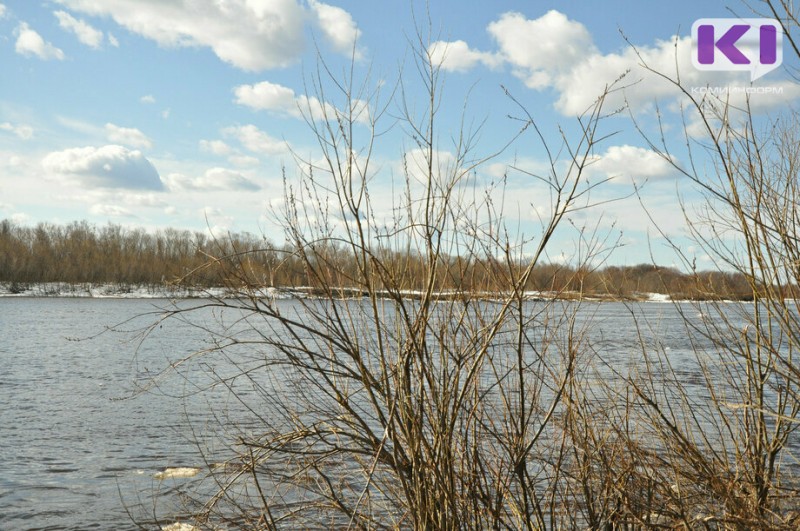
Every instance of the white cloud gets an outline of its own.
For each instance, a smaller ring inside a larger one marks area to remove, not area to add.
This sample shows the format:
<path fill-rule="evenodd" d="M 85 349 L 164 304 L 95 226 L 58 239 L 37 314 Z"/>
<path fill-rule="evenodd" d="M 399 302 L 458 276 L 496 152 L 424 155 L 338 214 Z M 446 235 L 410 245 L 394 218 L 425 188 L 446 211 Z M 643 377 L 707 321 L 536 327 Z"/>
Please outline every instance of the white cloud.
<path fill-rule="evenodd" d="M 169 205 L 162 199 L 152 193 L 142 194 L 144 193 L 136 193 L 122 192 L 117 194 L 118 199 L 127 205 L 139 207 L 160 208 L 166 207 Z"/>
<path fill-rule="evenodd" d="M 17 39 L 15 49 L 17 53 L 27 57 L 34 56 L 44 60 L 54 59 L 59 60 L 63 60 L 65 56 L 62 50 L 45 41 L 37 32 L 31 29 L 27 23 L 23 22 L 16 28 Z"/>
<path fill-rule="evenodd" d="M 119 47 L 119 42 L 116 37 L 112 34 L 108 32 L 107 36 L 109 44 L 113 47 Z"/>
<path fill-rule="evenodd" d="M 31 126 L 23 124 L 16 125 L 6 122 L 0 124 L 0 130 L 11 132 L 20 138 L 24 140 L 28 140 L 32 138 L 34 134 L 34 130 Z"/>
<path fill-rule="evenodd" d="M 326 117 L 330 120 L 337 116 L 337 109 L 332 105 L 326 102 L 324 104 L 315 96 L 298 95 L 290 88 L 266 81 L 250 85 L 240 85 L 234 89 L 235 103 L 257 110 L 264 110 L 297 118 L 310 117 L 316 120 Z M 350 103 L 353 104 L 355 121 L 364 123 L 369 117 L 368 109 L 364 101 L 355 99 Z"/>
<path fill-rule="evenodd" d="M 90 207 L 90 213 L 94 215 L 112 217 L 135 217 L 131 211 L 125 208 L 115 205 L 101 204 L 97 204 Z"/>
<path fill-rule="evenodd" d="M 563 72 L 558 76 L 553 85 L 560 93 L 555 107 L 564 114 L 573 115 L 584 111 L 602 92 L 604 88 L 626 71 L 631 71 L 622 83 L 630 88 L 611 95 L 605 102 L 605 109 L 615 109 L 628 105 L 636 113 L 649 109 L 657 99 L 676 101 L 680 96 L 678 88 L 671 82 L 641 66 L 645 63 L 650 70 L 681 80 L 681 84 L 689 90 L 693 88 L 717 87 L 732 88 L 731 92 L 720 95 L 731 104 L 731 110 L 744 107 L 748 96 L 750 108 L 757 113 L 778 107 L 800 97 L 800 86 L 796 82 L 783 80 L 768 83 L 776 92 L 747 94 L 739 89 L 749 84 L 746 76 L 742 76 L 740 72 L 705 72 L 697 70 L 691 63 L 691 37 L 676 37 L 669 40 L 659 40 L 649 46 L 626 47 L 621 53 L 596 54 L 577 64 L 568 72 Z"/>
<path fill-rule="evenodd" d="M 337 51 L 344 54 L 354 54 L 355 59 L 363 58 L 363 53 L 356 45 L 361 33 L 351 15 L 342 8 L 323 3 L 316 0 L 309 0 L 309 4 L 317 19 L 318 24 L 326 38 Z"/>
<path fill-rule="evenodd" d="M 173 191 L 186 190 L 199 190 L 206 191 L 229 190 L 243 190 L 256 191 L 261 187 L 238 172 L 222 168 L 213 168 L 206 171 L 203 175 L 192 178 L 179 173 L 174 173 L 170 174 L 166 177 L 165 182 L 168 188 Z"/>
<path fill-rule="evenodd" d="M 11 214 L 10 218 L 13 223 L 17 225 L 24 225 L 29 223 L 33 221 L 33 218 L 29 215 L 25 213 L 18 213 Z"/>
<path fill-rule="evenodd" d="M 236 138 L 245 148 L 255 153 L 271 154 L 271 155 L 284 153 L 288 150 L 288 146 L 286 142 L 272 137 L 266 133 L 258 129 L 255 125 L 249 124 L 249 125 L 230 127 L 224 129 L 223 134 Z"/>
<path fill-rule="evenodd" d="M 145 95 L 140 98 L 140 102 L 146 104 L 153 104 L 157 101 L 153 95 L 147 94 L 149 95 Z"/>
<path fill-rule="evenodd" d="M 537 19 L 529 20 L 519 13 L 510 12 L 502 15 L 499 20 L 489 24 L 487 30 L 499 45 L 500 53 L 515 69 L 515 74 L 522 78 L 530 88 L 541 88 L 552 83 L 553 77 L 560 72 L 570 70 L 572 66 L 583 61 L 596 50 L 588 31 L 582 24 L 570 20 L 563 14 L 554 9 Z"/>
<path fill-rule="evenodd" d="M 223 210 L 217 207 L 206 206 L 197 210 L 197 214 L 206 220 L 207 225 L 206 229 L 206 233 L 213 238 L 225 238 L 230 232 L 235 220 L 232 216 L 225 214 Z"/>
<path fill-rule="evenodd" d="M 235 103 L 257 110 L 266 110 L 279 112 L 298 117 L 300 116 L 298 105 L 298 101 L 294 91 L 287 87 L 266 81 L 251 85 L 240 85 L 234 89 L 235 99 Z"/>
<path fill-rule="evenodd" d="M 219 140 L 200 140 L 199 144 L 201 149 L 201 150 L 222 156 L 230 154 L 232 152 L 232 148 L 223 141 Z"/>
<path fill-rule="evenodd" d="M 462 40 L 452 41 L 453 42 L 437 41 L 429 45 L 429 52 L 431 55 L 431 60 L 434 65 L 440 65 L 445 71 L 458 71 L 463 72 L 473 68 L 476 64 L 480 63 L 490 68 L 495 68 L 503 62 L 502 58 L 496 54 L 485 52 L 476 51 L 469 48 L 468 44 Z"/>
<path fill-rule="evenodd" d="M 604 154 L 595 156 L 590 162 L 588 169 L 589 174 L 607 178 L 614 182 L 623 183 L 632 183 L 641 184 L 646 181 L 661 179 L 676 175 L 676 171 L 672 164 L 657 153 L 645 148 L 627 145 L 610 146 Z"/>
<path fill-rule="evenodd" d="M 685 37 L 674 41 L 657 41 L 654 46 L 643 46 L 635 50 L 627 46 L 623 52 L 606 54 L 595 53 L 586 57 L 584 61 L 574 64 L 570 70 L 562 72 L 553 80 L 553 85 L 560 93 L 555 107 L 564 114 L 578 114 L 586 110 L 602 93 L 605 88 L 627 71 L 631 71 L 621 85 L 631 86 L 630 90 L 618 92 L 607 99 L 604 106 L 608 109 L 620 108 L 626 104 L 637 110 L 650 106 L 655 99 L 666 97 L 676 97 L 678 93 L 675 86 L 661 77 L 648 72 L 640 64 L 645 61 L 651 68 L 668 75 L 674 75 L 677 66 L 685 83 L 689 84 L 698 83 L 705 86 L 701 73 L 693 68 L 690 62 L 691 38 Z"/>
<path fill-rule="evenodd" d="M 444 186 L 449 186 L 450 180 L 454 174 L 461 170 L 457 166 L 457 161 L 455 155 L 449 151 L 435 150 L 433 153 L 432 167 L 433 171 L 432 179 L 434 184 L 439 187 Z M 409 176 L 419 184 L 427 186 L 428 178 L 428 155 L 427 151 L 417 148 L 413 148 L 404 153 L 402 164 L 404 168 L 400 171 L 407 171 Z"/>
<path fill-rule="evenodd" d="M 137 129 L 131 128 L 121 127 L 108 122 L 105 126 L 105 130 L 109 141 L 117 144 L 121 144 L 138 148 L 144 148 L 148 149 L 152 147 L 152 142 L 144 133 Z"/>
<path fill-rule="evenodd" d="M 78 20 L 64 11 L 54 11 L 54 14 L 58 19 L 60 27 L 65 30 L 75 34 L 80 42 L 94 49 L 99 49 L 103 41 L 103 33 L 82 20 Z"/>
<path fill-rule="evenodd" d="M 604 103 L 605 109 L 612 110 L 628 106 L 636 113 L 650 109 L 654 101 L 665 98 L 675 102 L 680 93 L 674 84 L 644 68 L 645 64 L 653 70 L 675 78 L 679 72 L 683 87 L 729 86 L 742 85 L 742 76 L 736 72 L 701 72 L 691 65 L 691 38 L 675 36 L 666 40 L 657 40 L 652 45 L 625 46 L 622 51 L 604 54 L 597 49 L 589 32 L 583 24 L 569 19 L 562 13 L 552 10 L 539 18 L 527 19 L 523 14 L 508 12 L 487 26 L 487 31 L 499 47 L 496 53 L 473 50 L 463 40 L 449 43 L 442 67 L 448 70 L 466 70 L 481 64 L 490 67 L 496 66 L 495 60 L 500 60 L 511 67 L 512 73 L 523 81 L 529 88 L 537 90 L 553 89 L 558 93 L 555 108 L 564 115 L 574 116 L 583 113 L 596 102 L 605 89 L 627 72 L 626 76 L 617 87 L 629 87 L 608 95 Z M 784 81 L 770 84 L 783 94 L 755 94 L 750 97 L 750 107 L 758 111 L 772 109 L 800 96 L 800 84 Z M 746 95 L 742 92 L 732 92 L 726 95 L 734 107 L 743 105 Z M 434 50 L 434 59 L 445 52 Z"/>
<path fill-rule="evenodd" d="M 1 19 L 5 16 L 6 12 L 6 7 L 4 4 L 0 3 L 0 19 Z"/>
<path fill-rule="evenodd" d="M 197 2 L 190 0 L 57 0 L 72 10 L 95 16 L 109 16 L 118 24 L 165 47 L 209 47 L 222 60 L 241 69 L 252 71 L 286 66 L 296 61 L 303 49 L 306 12 L 297 0 L 231 0 L 212 2 Z"/>
<path fill-rule="evenodd" d="M 286 148 L 285 144 L 281 147 L 280 142 L 259 131 L 254 125 L 239 127 L 230 127 L 223 130 L 223 134 L 238 139 L 249 149 L 253 151 L 265 150 L 269 152 L 279 152 Z M 258 158 L 243 154 L 222 140 L 200 140 L 199 144 L 200 150 L 219 156 L 227 156 L 228 161 L 235 166 L 242 168 L 258 166 L 261 162 Z"/>
<path fill-rule="evenodd" d="M 145 158 L 140 151 L 132 151 L 118 145 L 107 145 L 102 147 L 91 147 L 75 148 L 49 153 L 41 162 L 47 172 L 61 176 L 79 185 L 109 188 L 142 189 L 162 190 L 163 186 L 157 171 L 150 161 Z"/>

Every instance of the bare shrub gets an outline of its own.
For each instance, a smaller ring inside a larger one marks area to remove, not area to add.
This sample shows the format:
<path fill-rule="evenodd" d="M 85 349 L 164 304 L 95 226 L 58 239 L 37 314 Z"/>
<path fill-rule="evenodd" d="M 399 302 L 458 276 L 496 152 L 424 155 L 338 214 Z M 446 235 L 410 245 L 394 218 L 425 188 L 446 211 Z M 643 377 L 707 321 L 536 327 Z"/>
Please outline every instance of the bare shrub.
<path fill-rule="evenodd" d="M 285 200 L 278 217 L 286 233 L 283 261 L 302 267 L 308 297 L 283 302 L 247 266 L 250 249 L 213 257 L 205 268 L 217 269 L 237 296 L 210 301 L 218 322 L 201 324 L 215 338 L 212 348 L 172 364 L 171 371 L 192 363 L 206 364 L 211 387 L 226 389 L 238 404 L 239 416 L 219 419 L 230 448 L 209 456 L 211 473 L 196 494 L 195 521 L 198 525 L 232 524 L 241 527 L 328 527 L 448 529 L 465 528 L 551 528 L 575 525 L 582 517 L 568 510 L 576 493 L 562 487 L 564 462 L 573 461 L 565 397 L 576 388 L 576 367 L 583 363 L 585 323 L 575 319 L 580 303 L 534 302 L 526 289 L 555 232 L 566 216 L 588 205 L 590 189 L 582 177 L 600 136 L 603 96 L 578 121 L 578 140 L 561 139 L 552 147 L 521 105 L 520 133 L 531 132 L 551 156 L 548 175 L 531 175 L 532 181 L 546 185 L 550 214 L 535 239 L 523 240 L 505 226 L 502 183 L 479 188 L 471 181 L 477 168 L 492 157 L 474 154 L 479 131 L 464 128 L 450 135 L 451 145 L 440 145 L 441 72 L 423 38 L 413 47 L 415 71 L 428 99 L 420 111 L 407 95 L 407 76 L 387 98 L 367 80 L 358 84 L 351 74 L 335 78 L 323 63 L 312 83 L 316 105 L 301 109 L 322 156 L 310 161 L 296 155 L 297 176 L 286 175 Z M 381 138 L 388 109 L 396 109 L 410 148 L 405 149 L 403 175 L 387 184 L 373 168 L 372 151 Z M 608 242 L 594 236 L 571 271 L 586 271 Z M 374 198 L 380 186 L 396 190 L 392 211 L 386 214 Z M 197 310 L 174 309 L 170 317 L 191 320 Z"/>
<path fill-rule="evenodd" d="M 692 298 L 706 302 L 676 303 L 691 348 L 679 355 L 649 341 L 659 333 L 652 323 L 638 321 L 643 362 L 631 371 L 609 370 L 617 383 L 605 385 L 606 398 L 578 409 L 581 421 L 575 442 L 597 476 L 583 482 L 601 491 L 587 496 L 587 503 L 609 502 L 608 485 L 616 490 L 617 525 L 728 529 L 794 529 L 798 525 L 800 484 L 797 465 L 800 374 L 795 359 L 800 321 L 794 297 L 798 283 L 798 153 L 798 113 L 786 108 L 776 116 L 757 116 L 747 99 L 743 107 L 707 91 L 697 98 L 690 89 L 663 72 L 653 72 L 675 83 L 687 104 L 687 123 L 696 117 L 704 130 L 700 137 L 686 129 L 687 158 L 679 165 L 663 138 L 649 145 L 705 194 L 706 210 L 686 216 L 693 238 L 721 269 L 717 273 L 698 274 L 692 257 L 673 244 L 686 269 L 696 272 Z M 796 16 L 787 3 L 764 2 L 784 22 L 791 43 Z M 734 292 L 751 303 L 726 303 L 722 294 Z"/>

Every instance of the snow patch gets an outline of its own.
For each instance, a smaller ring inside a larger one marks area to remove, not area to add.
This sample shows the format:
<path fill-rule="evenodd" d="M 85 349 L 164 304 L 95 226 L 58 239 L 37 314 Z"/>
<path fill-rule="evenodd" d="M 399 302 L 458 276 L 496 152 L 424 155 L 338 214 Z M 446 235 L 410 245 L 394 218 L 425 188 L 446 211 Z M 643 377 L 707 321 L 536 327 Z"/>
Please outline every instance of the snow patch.
<path fill-rule="evenodd" d="M 224 287 L 198 287 L 178 286 L 166 284 L 145 285 L 103 283 L 79 283 L 75 284 L 62 282 L 34 283 L 0 282 L 0 297 L 75 297 L 129 299 L 227 299 L 240 297 L 273 300 L 298 299 L 326 299 L 326 294 L 323 290 L 307 286 L 283 287 L 262 286 Z M 528 301 L 578 300 L 596 301 L 617 300 L 606 296 L 583 295 L 577 292 L 535 291 L 536 290 L 523 291 L 522 298 Z M 462 292 L 458 290 L 440 290 L 432 294 L 435 299 L 448 300 L 464 295 L 474 298 L 480 298 L 490 301 L 502 301 L 507 297 L 512 296 L 512 292 L 496 291 Z M 334 297 L 345 299 L 365 297 L 367 294 L 363 289 L 342 287 L 329 289 Z M 423 297 L 426 292 L 419 290 L 406 289 L 395 292 L 377 289 L 376 294 L 380 297 L 391 297 L 398 296 L 413 299 Z M 674 302 L 669 295 L 657 293 L 637 293 L 637 300 L 660 303 Z"/>
<path fill-rule="evenodd" d="M 672 302 L 670 296 L 666 294 L 656 293 L 646 293 L 648 303 L 649 302 Z"/>
<path fill-rule="evenodd" d="M 303 288 L 279 288 L 271 287 L 247 288 L 211 287 L 207 288 L 165 285 L 142 285 L 103 283 L 74 283 L 56 282 L 34 283 L 0 282 L 0 297 L 51 297 L 90 298 L 146 299 L 229 298 L 241 296 L 274 299 L 304 298 L 310 293 Z"/>

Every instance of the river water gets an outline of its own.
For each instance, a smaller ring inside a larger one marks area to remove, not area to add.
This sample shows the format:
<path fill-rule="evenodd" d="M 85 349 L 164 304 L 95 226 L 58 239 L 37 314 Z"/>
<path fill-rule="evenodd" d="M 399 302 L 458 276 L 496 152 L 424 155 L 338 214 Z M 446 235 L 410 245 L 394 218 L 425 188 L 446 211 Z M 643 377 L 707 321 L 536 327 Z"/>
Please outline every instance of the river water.
<path fill-rule="evenodd" d="M 165 477 L 164 470 L 185 467 L 184 476 L 205 468 L 197 442 L 213 448 L 215 433 L 205 434 L 204 427 L 220 420 L 212 415 L 227 407 L 224 393 L 194 393 L 204 385 L 189 373 L 158 380 L 158 385 L 143 391 L 137 384 L 151 381 L 157 370 L 190 353 L 208 346 L 209 332 L 173 319 L 150 329 L 147 341 L 139 342 L 142 328 L 157 321 L 170 302 L 161 300 L 40 298 L 0 298 L 0 507 L 0 529 L 137 529 L 134 520 L 156 529 L 181 520 L 183 510 L 181 492 L 192 487 L 193 477 Z M 634 363 L 640 348 L 628 308 L 620 303 L 587 304 L 586 315 L 593 320 L 589 331 L 600 347 Z M 640 306 L 637 312 L 654 326 L 645 336 L 679 357 L 690 349 L 681 317 L 673 305 L 652 303 Z"/>
<path fill-rule="evenodd" d="M 200 413 L 204 404 L 168 397 L 169 387 L 140 394 L 135 385 L 151 367 L 163 366 L 165 360 L 198 347 L 203 340 L 186 334 L 177 323 L 155 331 L 152 339 L 138 348 L 135 329 L 158 317 L 158 305 L 166 305 L 168 301 L 49 298 L 1 298 L 0 303 L 0 489 L 0 529 L 116 529 L 135 528 L 128 510 L 138 519 L 153 520 L 153 500 L 159 497 L 155 516 L 181 513 L 178 501 L 162 495 L 190 479 L 156 479 L 156 475 L 169 467 L 197 466 L 197 451 L 187 433 L 188 414 Z M 106 326 L 115 325 L 139 314 L 151 314 L 140 321 L 123 324 L 124 333 L 104 332 Z"/>

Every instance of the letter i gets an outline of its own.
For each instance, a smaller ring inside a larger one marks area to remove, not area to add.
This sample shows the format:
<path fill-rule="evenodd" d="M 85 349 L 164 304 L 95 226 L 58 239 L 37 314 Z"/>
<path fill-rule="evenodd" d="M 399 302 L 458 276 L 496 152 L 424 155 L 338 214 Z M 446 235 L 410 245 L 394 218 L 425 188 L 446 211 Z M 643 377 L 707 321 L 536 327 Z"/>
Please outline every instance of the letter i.
<path fill-rule="evenodd" d="M 760 64 L 773 64 L 776 62 L 777 48 L 777 28 L 773 25 L 762 25 L 760 28 L 760 39 L 759 43 L 760 57 Z"/>

